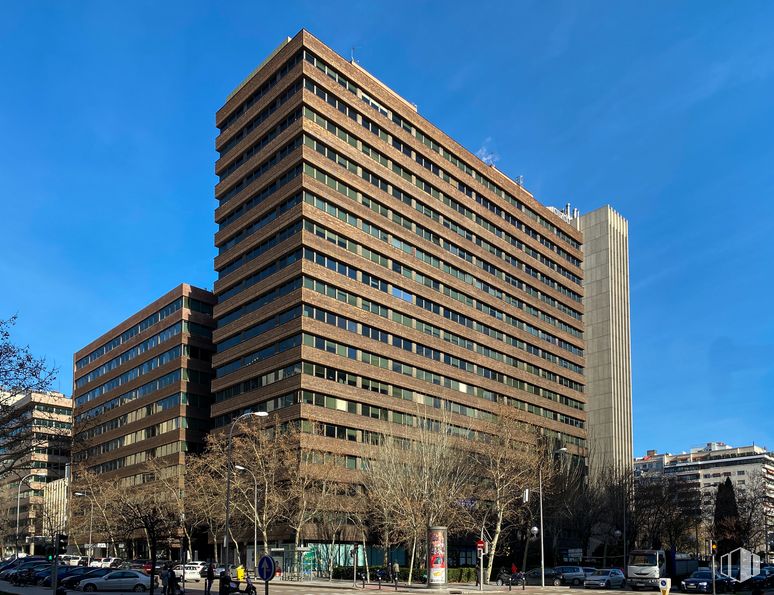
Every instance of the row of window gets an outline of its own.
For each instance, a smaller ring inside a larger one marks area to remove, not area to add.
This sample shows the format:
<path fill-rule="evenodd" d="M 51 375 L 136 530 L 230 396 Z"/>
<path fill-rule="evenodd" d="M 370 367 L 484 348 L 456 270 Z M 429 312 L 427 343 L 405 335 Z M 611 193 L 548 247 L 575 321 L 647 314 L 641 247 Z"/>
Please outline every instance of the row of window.
<path fill-rule="evenodd" d="M 437 338 L 452 344 L 462 346 L 483 354 L 487 348 L 452 332 L 388 307 L 382 304 L 362 298 L 322 281 L 308 277 L 304 277 L 304 286 L 319 293 L 360 308 Z M 443 314 L 447 319 L 479 332 L 515 348 L 540 357 L 550 362 L 566 368 L 579 374 L 583 374 L 583 367 L 498 330 L 493 327 L 481 323 L 447 308 L 442 308 L 439 304 L 437 310 L 438 315 Z"/>
<path fill-rule="evenodd" d="M 374 101 L 366 95 L 364 100 L 361 93 L 361 99 L 367 104 L 404 131 L 420 140 L 424 144 L 498 196 L 525 214 L 555 235 L 575 248 L 580 250 L 580 244 L 562 230 L 518 199 L 514 197 L 491 180 L 472 168 L 440 145 L 433 139 L 397 114 L 391 112 L 380 106 L 378 108 L 374 106 Z M 307 50 L 304 56 L 306 60 L 313 64 L 350 92 L 357 96 L 359 89 L 344 77 Z"/>
<path fill-rule="evenodd" d="M 218 328 L 223 328 L 230 323 L 244 316 L 261 308 L 266 305 L 282 298 L 301 287 L 301 277 L 296 277 L 259 295 L 218 319 L 217 324 Z M 218 351 L 222 350 L 217 346 Z"/>
<path fill-rule="evenodd" d="M 301 334 L 296 334 L 271 343 L 236 360 L 215 369 L 215 374 L 216 378 L 221 378 L 226 375 L 234 372 L 244 367 L 252 365 L 270 357 L 297 347 L 301 345 Z"/>
<path fill-rule="evenodd" d="M 99 474 L 117 470 L 133 465 L 143 463 L 155 458 L 163 457 L 181 452 L 186 452 L 189 450 L 187 441 L 176 441 L 171 443 L 163 445 L 134 454 L 107 461 L 100 464 L 88 467 L 89 471 Z"/>
<path fill-rule="evenodd" d="M 234 296 L 248 288 L 262 281 L 280 270 L 285 268 L 302 258 L 302 250 L 299 248 L 291 252 L 280 257 L 261 269 L 243 278 L 233 286 L 227 290 L 219 293 L 218 299 L 222 302 Z"/>
<path fill-rule="evenodd" d="M 301 146 L 301 137 L 297 136 L 284 145 L 244 175 L 221 196 L 218 199 L 222 205 L 246 188 L 252 182 L 261 178 L 264 174 L 275 166 L 299 147 Z"/>
<path fill-rule="evenodd" d="M 303 116 L 316 123 L 331 133 L 354 147 L 358 148 L 371 159 L 386 168 L 390 169 L 414 185 L 423 188 L 426 183 L 418 177 L 414 179 L 412 173 L 394 162 L 390 163 L 387 157 L 377 151 L 364 142 L 305 106 Z M 581 284 L 582 280 L 576 275 L 499 227 L 468 209 L 462 210 L 457 207 L 459 203 L 443 194 L 442 201 L 494 234 L 505 239 L 512 245 L 577 284 Z M 477 201 L 499 217 L 504 219 L 522 231 L 533 236 L 538 235 L 534 230 L 481 195 L 477 194 L 435 166 L 430 167 L 426 159 L 418 153 L 414 153 L 414 159 L 420 164 Z M 412 158 L 412 149 L 393 140 L 392 145 Z M 576 266 L 580 266 L 580 261 L 573 257 L 570 262 Z M 339 163 L 357 174 L 350 164 Z M 393 186 L 393 195 L 404 194 Z M 474 240 L 466 229 L 468 239 Z M 484 243 L 490 245 L 479 238 L 478 244 Z M 315 84 L 305 81 L 307 86 Z"/>
<path fill-rule="evenodd" d="M 147 440 L 166 433 L 175 431 L 187 427 L 188 419 L 181 417 L 177 417 L 154 425 L 147 427 L 90 447 L 78 452 L 76 458 L 80 461 L 103 454 Z"/>
<path fill-rule="evenodd" d="M 222 230 L 230 224 L 261 204 L 275 192 L 296 178 L 302 171 L 301 165 L 297 165 L 292 167 L 255 193 L 247 200 L 243 202 L 227 215 L 218 221 L 218 231 Z"/>
<path fill-rule="evenodd" d="M 268 225 L 294 206 L 300 204 L 302 197 L 301 193 L 297 193 L 283 201 L 262 215 L 248 226 L 241 229 L 227 241 L 221 244 L 218 248 L 218 254 L 221 255 L 259 231 L 267 225 Z"/>
<path fill-rule="evenodd" d="M 48 414 L 63 415 L 71 415 L 72 411 L 72 407 L 63 407 L 42 403 L 34 403 L 34 411 Z"/>
<path fill-rule="evenodd" d="M 291 57 L 261 85 L 256 89 L 228 116 L 224 119 L 219 128 L 222 134 L 226 130 L 245 113 L 248 109 L 254 105 L 281 81 L 296 65 L 302 61 L 302 51 L 299 51 Z M 243 133 L 240 130 L 237 134 Z"/>
<path fill-rule="evenodd" d="M 182 375 L 181 370 L 175 370 L 167 374 L 142 385 L 126 393 L 117 396 L 99 405 L 81 413 L 75 417 L 75 423 L 78 424 L 86 421 L 94 417 L 100 416 L 111 410 L 143 397 L 151 393 L 162 389 L 167 386 L 180 382 Z"/>
<path fill-rule="evenodd" d="M 395 360 L 364 350 L 359 349 L 321 337 L 312 334 L 304 333 L 303 337 L 304 345 L 349 359 L 402 374 L 430 384 L 441 386 L 466 394 L 477 396 L 483 391 L 481 387 L 460 381 L 426 369 L 405 364 Z M 513 377 L 482 367 L 477 367 L 476 374 L 488 380 L 581 410 L 585 407 L 583 403 L 550 390 L 539 387 Z"/>
<path fill-rule="evenodd" d="M 263 149 L 292 124 L 301 118 L 302 111 L 300 107 L 293 111 L 267 131 L 265 134 L 251 144 L 222 170 L 218 175 L 221 182 L 240 167 L 244 163 Z M 227 199 L 223 198 L 219 199 L 221 204 Z"/>
<path fill-rule="evenodd" d="M 119 336 L 113 339 L 109 342 L 99 347 L 86 356 L 76 362 L 76 370 L 80 369 L 116 348 L 141 332 L 166 318 L 183 307 L 183 302 L 182 298 L 178 298 L 173 302 L 154 313 L 139 323 L 128 329 Z"/>
<path fill-rule="evenodd" d="M 78 407 L 82 406 L 92 400 L 139 377 L 148 373 L 155 369 L 175 360 L 187 353 L 187 346 L 177 345 L 171 349 L 148 360 L 116 377 L 115 377 L 77 397 L 75 402 Z"/>
<path fill-rule="evenodd" d="M 260 335 L 270 330 L 301 316 L 301 306 L 299 305 L 270 317 L 259 322 L 224 340 L 217 345 L 217 352 L 222 352 L 252 338 Z"/>
<path fill-rule="evenodd" d="M 335 216 L 349 225 L 358 228 L 404 252 L 496 298 L 520 309 L 574 336 L 582 336 L 581 331 L 512 295 L 499 289 L 463 270 L 394 236 L 390 242 L 387 233 L 379 228 L 352 215 L 342 208 L 306 192 L 303 200 L 308 203 Z M 519 289 L 580 320 L 582 314 L 572 309 L 568 308 L 556 300 L 483 260 L 474 257 L 457 246 L 439 238 L 417 224 L 415 234 L 430 241 L 437 240 L 437 244 L 452 254 L 470 262 L 482 270 Z M 413 274 L 424 277 L 421 273 L 416 273 L 410 267 L 404 266 L 393 260 L 393 269 L 411 278 Z M 330 176 L 310 165 L 305 164 L 304 169 L 310 171 L 314 177 L 329 180 Z M 383 261 L 387 262 L 387 257 L 381 255 Z"/>
<path fill-rule="evenodd" d="M 218 403 L 234 397 L 275 383 L 301 373 L 301 363 L 297 362 L 287 366 L 269 371 L 261 375 L 236 384 L 215 392 L 215 402 Z"/>
<path fill-rule="evenodd" d="M 439 350 L 375 328 L 337 314 L 305 303 L 303 310 L 304 316 L 393 346 L 426 358 L 455 367 L 464 371 L 483 375 L 480 371 L 488 369 L 469 361 L 451 355 Z M 479 351 L 474 348 L 472 342 L 464 340 L 459 346 L 472 351 L 476 351 L 489 358 L 569 388 L 578 392 L 583 392 L 583 385 L 502 352 L 487 348 Z"/>
<path fill-rule="evenodd" d="M 162 398 L 154 402 L 121 415 L 108 421 L 88 428 L 78 432 L 78 438 L 88 440 L 94 437 L 161 412 L 171 408 L 178 407 L 185 397 L 185 393 L 175 393 L 175 394 Z"/>
<path fill-rule="evenodd" d="M 513 267 L 523 271 L 554 290 L 578 302 L 582 300 L 581 294 L 573 291 L 515 257 L 501 250 L 490 250 L 490 253 L 505 261 Z M 343 167 L 358 174 L 358 166 L 315 139 L 306 135 L 304 135 L 304 143 Z M 436 244 L 470 262 L 474 262 L 473 255 L 433 233 Z M 384 181 L 361 167 L 359 176 L 387 192 L 389 187 Z M 479 261 L 479 267 L 502 279 L 511 276 L 487 263 L 483 266 Z M 527 285 L 521 282 L 508 281 L 529 293 L 539 293 L 535 287 L 531 292 L 526 289 Z M 473 235 L 466 231 L 463 236 L 473 243 Z M 580 278 L 573 275 L 573 279 L 580 285 Z M 576 318 L 580 319 L 580 312 L 574 311 Z M 467 212 L 472 213 L 469 208 L 460 206 Z M 447 202 L 439 195 L 438 199 Z M 448 202 L 457 202 L 450 198 Z M 317 171 L 312 165 L 308 167 Z M 457 230 L 462 229 L 454 224 Z"/>
<path fill-rule="evenodd" d="M 171 326 L 152 336 L 116 357 L 109 360 L 100 366 L 94 369 L 86 375 L 77 379 L 75 384 L 76 388 L 80 388 L 118 367 L 138 357 L 148 351 L 182 333 L 182 321 L 176 323 Z"/>
<path fill-rule="evenodd" d="M 507 315 L 499 310 L 450 287 L 394 260 L 391 265 L 386 256 L 341 236 L 307 220 L 306 225 L 308 230 L 338 246 L 368 259 L 384 268 L 392 270 L 434 291 L 448 296 L 468 306 L 476 305 L 477 309 L 490 313 L 496 318 L 503 319 Z M 557 328 L 574 336 L 580 336 L 580 331 L 532 307 L 520 300 L 504 293 L 494 294 L 494 296 L 548 323 L 554 322 Z M 330 264 L 323 264 L 335 271 L 346 270 L 346 276 L 356 280 L 358 269 L 343 264 L 332 258 L 321 255 L 314 260 L 321 260 L 320 265 L 330 260 Z M 437 266 L 442 272 L 450 272 L 452 268 L 447 269 L 437 260 L 423 252 L 420 256 L 432 266 Z M 529 332 L 535 335 L 534 327 L 518 319 L 518 326 L 531 327 Z M 418 297 L 416 303 L 421 306 L 424 298 Z M 486 290 L 487 286 L 481 285 L 480 289 Z M 377 284 L 370 286 L 381 289 Z M 493 295 L 491 291 L 486 291 L 488 295 Z M 361 273 L 362 278 L 367 273 Z"/>
<path fill-rule="evenodd" d="M 247 263 L 257 258 L 285 240 L 294 236 L 300 232 L 302 228 L 302 220 L 291 224 L 274 234 L 268 237 L 261 242 L 221 269 L 218 270 L 218 278 L 221 279 L 230 273 Z"/>

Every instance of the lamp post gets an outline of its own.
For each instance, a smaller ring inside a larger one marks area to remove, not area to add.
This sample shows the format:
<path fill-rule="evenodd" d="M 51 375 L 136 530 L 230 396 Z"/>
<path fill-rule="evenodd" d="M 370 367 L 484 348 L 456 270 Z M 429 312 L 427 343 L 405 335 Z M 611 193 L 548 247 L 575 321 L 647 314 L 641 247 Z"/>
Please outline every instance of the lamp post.
<path fill-rule="evenodd" d="M 253 416 L 258 417 L 264 417 L 268 416 L 268 412 L 263 411 L 259 412 L 247 412 L 237 417 L 232 423 L 229 433 L 227 447 L 227 486 L 225 500 L 225 522 L 224 545 L 224 567 L 227 574 L 230 574 L 229 557 L 229 533 L 230 511 L 231 472 L 232 460 L 232 442 L 233 432 L 235 427 L 239 421 L 245 418 Z"/>
<path fill-rule="evenodd" d="M 89 564 L 91 563 L 92 557 L 92 550 L 93 546 L 92 541 L 93 515 L 94 508 L 94 504 L 93 500 L 88 493 L 82 492 L 74 492 L 74 495 L 80 497 L 89 497 L 90 501 L 90 514 L 89 531 L 88 542 L 89 540 L 88 554 Z"/>
<path fill-rule="evenodd" d="M 539 467 L 539 508 L 540 526 L 539 531 L 540 535 L 541 565 L 541 586 L 545 588 L 545 563 L 544 540 L 543 504 L 542 467 Z M 567 452 L 567 448 L 563 447 L 555 450 L 552 454 L 557 454 Z"/>
<path fill-rule="evenodd" d="M 254 481 L 254 566 L 253 573 L 257 572 L 258 556 L 257 520 L 257 491 L 258 487 L 257 482 L 257 478 L 253 472 L 245 467 L 240 465 L 234 465 L 235 469 L 248 472 L 252 477 Z"/>
<path fill-rule="evenodd" d="M 19 551 L 19 542 L 20 520 L 20 503 L 21 489 L 22 485 L 26 479 L 30 478 L 35 476 L 35 473 L 30 473 L 20 479 L 17 491 L 16 523 L 16 531 L 15 535 L 16 539 L 16 553 L 18 557 Z"/>

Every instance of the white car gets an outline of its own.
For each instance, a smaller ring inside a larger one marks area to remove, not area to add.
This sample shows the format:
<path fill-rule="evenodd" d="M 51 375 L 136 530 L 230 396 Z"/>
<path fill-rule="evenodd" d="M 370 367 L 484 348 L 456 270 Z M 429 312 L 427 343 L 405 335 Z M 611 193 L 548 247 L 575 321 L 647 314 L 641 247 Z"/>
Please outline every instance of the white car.
<path fill-rule="evenodd" d="M 85 592 L 106 591 L 130 591 L 141 592 L 150 589 L 150 577 L 142 572 L 134 570 L 118 570 L 100 577 L 85 579 L 79 582 L 78 589 Z"/>
<path fill-rule="evenodd" d="M 122 558 L 114 557 L 109 557 L 107 558 L 102 558 L 101 561 L 100 567 L 105 568 L 118 568 L 123 562 Z"/>
<path fill-rule="evenodd" d="M 88 563 L 89 567 L 93 567 L 98 568 L 102 567 L 102 558 L 94 558 Z"/>
<path fill-rule="evenodd" d="M 202 567 L 196 564 L 186 564 L 184 572 L 182 565 L 177 565 L 173 567 L 173 571 L 178 579 L 183 580 L 183 572 L 185 573 L 184 581 L 193 581 L 198 582 L 202 579 L 200 573 Z"/>

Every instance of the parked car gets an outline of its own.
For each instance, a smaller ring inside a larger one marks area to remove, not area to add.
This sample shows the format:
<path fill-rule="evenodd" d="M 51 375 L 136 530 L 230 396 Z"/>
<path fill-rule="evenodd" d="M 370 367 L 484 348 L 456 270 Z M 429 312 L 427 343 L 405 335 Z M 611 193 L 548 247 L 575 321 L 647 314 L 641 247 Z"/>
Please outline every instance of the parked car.
<path fill-rule="evenodd" d="M 586 575 L 582 567 L 576 566 L 558 566 L 554 568 L 563 584 L 576 586 L 581 584 L 585 580 Z"/>
<path fill-rule="evenodd" d="M 583 567 L 583 570 L 586 577 L 587 577 L 595 573 L 597 569 L 592 567 Z"/>
<path fill-rule="evenodd" d="M 626 579 L 622 571 L 618 569 L 599 569 L 585 579 L 583 584 L 585 588 L 604 588 L 623 587 L 626 583 Z"/>
<path fill-rule="evenodd" d="M 136 570 L 144 570 L 146 564 L 149 565 L 151 561 L 148 559 L 134 559 L 129 562 L 131 569 Z"/>
<path fill-rule="evenodd" d="M 700 568 L 692 573 L 691 576 L 681 581 L 681 590 L 684 592 L 698 592 L 711 593 L 713 589 L 712 571 L 708 568 Z M 722 592 L 733 591 L 735 580 L 728 576 L 715 571 L 715 588 L 716 592 Z"/>
<path fill-rule="evenodd" d="M 102 562 L 103 558 L 92 558 L 89 562 L 89 567 L 96 568 L 101 568 L 102 566 Z"/>
<path fill-rule="evenodd" d="M 183 570 L 183 565 L 179 564 L 173 567 L 174 574 L 181 580 L 198 582 L 201 580 L 200 567 L 195 564 L 186 564 Z"/>
<path fill-rule="evenodd" d="M 525 581 L 527 585 L 541 585 L 542 581 L 541 568 L 535 568 L 525 573 Z M 544 568 L 545 576 L 545 585 L 561 586 L 561 579 L 553 568 Z"/>
<path fill-rule="evenodd" d="M 172 564 L 170 560 L 166 559 L 157 559 L 155 565 L 155 569 L 154 574 L 158 574 L 163 567 L 167 566 Z M 144 565 L 143 569 L 146 574 L 150 574 L 151 570 L 152 564 L 149 559 L 145 565 Z"/>
<path fill-rule="evenodd" d="M 79 583 L 86 578 L 97 578 L 113 572 L 111 569 L 101 568 L 80 567 L 78 573 L 74 573 L 63 578 L 59 585 L 63 588 L 71 590 L 76 589 Z"/>
<path fill-rule="evenodd" d="M 85 592 L 104 591 L 147 591 L 150 587 L 150 577 L 142 572 L 134 570 L 117 570 L 100 577 L 89 577 L 82 579 L 78 585 L 78 589 Z"/>
<path fill-rule="evenodd" d="M 63 578 L 71 575 L 74 571 L 79 570 L 77 567 L 67 566 L 59 566 L 57 569 L 57 583 L 59 584 Z M 51 573 L 49 568 L 45 574 L 38 573 L 39 579 L 38 584 L 45 587 L 51 587 Z"/>
<path fill-rule="evenodd" d="M 67 563 L 71 566 L 80 566 L 85 565 L 88 559 L 86 556 L 74 555 L 69 555 Z"/>
<path fill-rule="evenodd" d="M 737 585 L 737 590 L 751 590 L 755 588 L 765 589 L 767 588 L 774 587 L 774 567 L 768 566 L 762 566 L 758 575 L 753 576 Z"/>
<path fill-rule="evenodd" d="M 106 568 L 119 568 L 123 564 L 123 560 L 121 558 L 113 557 L 106 558 L 101 558 L 101 567 Z"/>

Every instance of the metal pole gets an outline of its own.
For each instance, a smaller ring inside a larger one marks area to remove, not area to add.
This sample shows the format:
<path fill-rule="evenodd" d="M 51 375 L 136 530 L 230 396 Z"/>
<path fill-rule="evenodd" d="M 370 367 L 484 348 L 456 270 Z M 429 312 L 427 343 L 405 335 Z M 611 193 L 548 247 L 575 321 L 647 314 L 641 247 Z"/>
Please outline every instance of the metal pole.
<path fill-rule="evenodd" d="M 269 414 L 266 412 L 247 412 L 237 417 L 232 423 L 229 433 L 227 447 L 227 486 L 225 500 L 225 519 L 224 542 L 224 567 L 226 574 L 230 576 L 229 555 L 229 540 L 230 508 L 231 474 L 232 464 L 232 443 L 233 431 L 237 423 L 242 419 L 251 416 L 265 417 Z"/>
<path fill-rule="evenodd" d="M 18 558 L 19 550 L 19 542 L 20 520 L 20 504 L 21 488 L 25 480 L 35 475 L 31 473 L 20 479 L 17 491 L 17 497 L 16 520 L 16 531 L 15 535 L 16 541 L 16 553 Z"/>
<path fill-rule="evenodd" d="M 542 478 L 542 469 L 539 469 L 539 501 L 540 523 L 540 537 L 541 559 L 541 586 L 545 588 L 545 570 L 544 547 L 544 535 L 543 512 L 543 501 Z"/>
<path fill-rule="evenodd" d="M 254 474 L 251 471 L 251 475 L 253 475 L 254 483 L 254 568 L 253 570 L 254 574 L 257 573 L 258 556 L 258 552 L 257 523 L 257 480 Z"/>
<path fill-rule="evenodd" d="M 483 547 L 478 551 L 479 557 L 479 590 L 483 592 L 483 584 L 484 562 L 484 549 Z M 482 526 L 480 538 L 482 542 L 484 538 L 484 530 Z"/>
<path fill-rule="evenodd" d="M 90 513 L 89 536 L 88 560 L 87 566 L 91 564 L 93 552 L 92 530 L 93 528 L 93 518 L 94 504 L 93 499 L 90 498 Z"/>
<path fill-rule="evenodd" d="M 545 550 L 543 547 L 543 470 L 538 468 L 538 486 L 540 490 L 540 587 L 546 587 L 546 563 Z"/>

